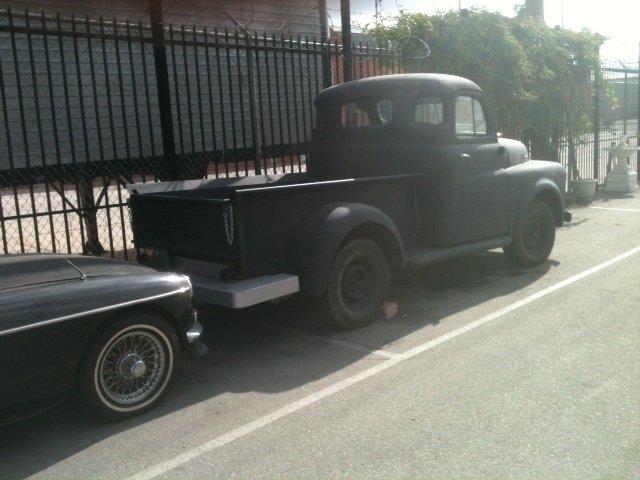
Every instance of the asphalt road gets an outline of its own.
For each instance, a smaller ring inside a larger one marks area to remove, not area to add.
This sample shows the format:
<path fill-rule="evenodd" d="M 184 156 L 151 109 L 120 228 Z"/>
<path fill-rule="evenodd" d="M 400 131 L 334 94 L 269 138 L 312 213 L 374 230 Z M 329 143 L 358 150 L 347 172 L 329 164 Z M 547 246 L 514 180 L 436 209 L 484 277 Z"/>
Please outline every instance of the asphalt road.
<path fill-rule="evenodd" d="M 211 353 L 197 363 L 186 363 L 172 393 L 159 408 L 133 420 L 107 425 L 85 419 L 69 402 L 38 417 L 0 429 L 0 478 L 288 478 L 447 478 L 639 479 L 640 473 L 640 193 L 625 195 L 601 194 L 589 207 L 573 206 L 574 222 L 558 231 L 552 258 L 543 266 L 528 270 L 511 268 L 498 250 L 395 278 L 390 298 L 398 303 L 399 315 L 354 332 L 341 332 L 325 327 L 314 308 L 297 300 L 237 312 L 203 307 L 201 315 Z"/>

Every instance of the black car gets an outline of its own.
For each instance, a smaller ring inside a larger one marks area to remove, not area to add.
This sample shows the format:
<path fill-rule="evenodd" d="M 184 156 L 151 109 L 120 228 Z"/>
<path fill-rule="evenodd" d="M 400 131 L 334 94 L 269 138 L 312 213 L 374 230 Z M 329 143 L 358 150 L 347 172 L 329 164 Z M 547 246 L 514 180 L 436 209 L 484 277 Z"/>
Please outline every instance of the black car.
<path fill-rule="evenodd" d="M 166 396 L 173 381 L 182 352 L 200 356 L 208 350 L 199 340 L 202 328 L 191 305 L 192 288 L 189 279 L 182 275 L 159 272 L 137 264 L 102 258 L 59 254 L 0 255 L 0 424 L 11 422 L 58 404 L 72 394 L 83 409 L 96 416 L 108 419 L 126 418 L 153 408 Z"/>

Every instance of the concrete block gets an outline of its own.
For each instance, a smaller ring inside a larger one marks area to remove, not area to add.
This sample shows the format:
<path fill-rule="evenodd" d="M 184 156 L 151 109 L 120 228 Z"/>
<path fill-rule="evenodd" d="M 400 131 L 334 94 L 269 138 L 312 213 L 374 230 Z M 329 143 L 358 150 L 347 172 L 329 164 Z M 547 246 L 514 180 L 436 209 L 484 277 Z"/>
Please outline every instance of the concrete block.
<path fill-rule="evenodd" d="M 385 301 L 383 304 L 382 309 L 382 313 L 385 319 L 389 319 L 397 315 L 398 311 L 398 307 L 396 302 L 390 301 Z"/>

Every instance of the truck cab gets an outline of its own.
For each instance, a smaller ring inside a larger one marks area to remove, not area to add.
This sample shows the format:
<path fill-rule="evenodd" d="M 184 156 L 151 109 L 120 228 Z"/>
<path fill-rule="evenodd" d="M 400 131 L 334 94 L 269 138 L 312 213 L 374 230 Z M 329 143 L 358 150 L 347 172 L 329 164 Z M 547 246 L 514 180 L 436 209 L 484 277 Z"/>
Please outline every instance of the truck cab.
<path fill-rule="evenodd" d="M 352 178 L 418 172 L 424 174 L 418 200 L 421 224 L 417 242 L 423 246 L 444 247 L 508 234 L 510 227 L 510 207 L 511 179 L 509 168 L 529 160 L 527 150 L 520 142 L 502 140 L 497 133 L 483 92 L 474 82 L 460 77 L 438 74 L 408 74 L 367 78 L 329 88 L 318 95 L 315 101 L 317 112 L 317 126 L 313 136 L 312 149 L 308 163 L 308 171 L 311 176 L 320 179 Z"/>

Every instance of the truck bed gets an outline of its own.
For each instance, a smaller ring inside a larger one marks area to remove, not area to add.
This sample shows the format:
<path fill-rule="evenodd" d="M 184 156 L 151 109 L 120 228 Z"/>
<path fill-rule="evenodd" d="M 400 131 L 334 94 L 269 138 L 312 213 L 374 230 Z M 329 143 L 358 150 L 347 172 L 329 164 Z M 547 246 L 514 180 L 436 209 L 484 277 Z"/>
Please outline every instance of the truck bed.
<path fill-rule="evenodd" d="M 415 204 L 415 180 L 418 175 L 404 175 L 317 182 L 305 174 L 280 175 L 136 185 L 131 186 L 130 208 L 135 247 L 151 247 L 164 249 L 174 255 L 233 265 L 244 275 L 264 275 L 286 272 L 288 255 L 295 235 L 304 221 L 318 209 L 334 202 L 366 203 L 380 209 L 392 218 L 401 233 L 409 240 L 415 232 L 417 220 L 416 211 L 410 207 Z"/>

